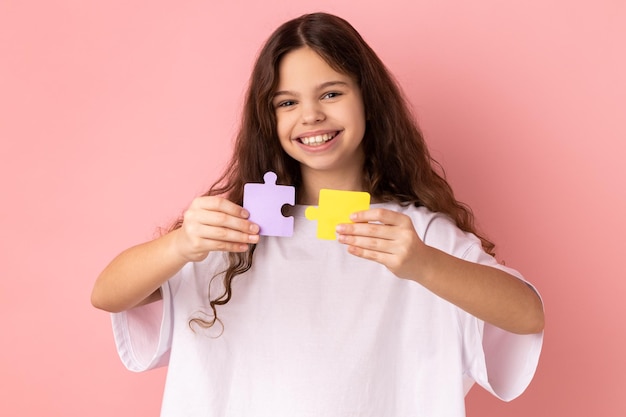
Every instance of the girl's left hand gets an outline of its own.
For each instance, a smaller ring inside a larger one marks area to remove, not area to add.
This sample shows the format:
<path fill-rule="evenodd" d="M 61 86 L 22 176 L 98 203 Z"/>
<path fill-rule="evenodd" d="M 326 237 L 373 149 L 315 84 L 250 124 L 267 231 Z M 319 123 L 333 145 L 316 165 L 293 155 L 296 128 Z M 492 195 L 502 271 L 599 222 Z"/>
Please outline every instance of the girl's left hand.
<path fill-rule="evenodd" d="M 419 264 L 428 248 L 418 236 L 411 220 L 408 216 L 391 210 L 378 208 L 370 210 L 353 213 L 350 218 L 354 223 L 341 224 L 337 226 L 338 241 L 349 246 L 347 251 L 356 256 L 375 261 L 385 266 L 393 273 L 400 278 L 415 279 L 416 272 L 420 270 Z"/>

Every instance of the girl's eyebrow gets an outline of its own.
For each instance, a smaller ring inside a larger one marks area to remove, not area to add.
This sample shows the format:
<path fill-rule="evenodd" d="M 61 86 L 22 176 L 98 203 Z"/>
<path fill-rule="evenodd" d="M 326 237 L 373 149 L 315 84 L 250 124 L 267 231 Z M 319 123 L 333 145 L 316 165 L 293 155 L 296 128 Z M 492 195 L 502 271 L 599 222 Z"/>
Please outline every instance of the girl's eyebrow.
<path fill-rule="evenodd" d="M 321 84 L 316 87 L 316 90 L 322 90 L 329 87 L 340 86 L 344 87 L 348 87 L 349 85 L 348 83 L 343 81 L 336 80 L 334 81 L 328 81 Z M 273 96 L 274 98 L 278 96 L 284 95 L 293 96 L 297 96 L 298 94 L 294 92 L 287 90 L 282 90 L 274 93 Z"/>

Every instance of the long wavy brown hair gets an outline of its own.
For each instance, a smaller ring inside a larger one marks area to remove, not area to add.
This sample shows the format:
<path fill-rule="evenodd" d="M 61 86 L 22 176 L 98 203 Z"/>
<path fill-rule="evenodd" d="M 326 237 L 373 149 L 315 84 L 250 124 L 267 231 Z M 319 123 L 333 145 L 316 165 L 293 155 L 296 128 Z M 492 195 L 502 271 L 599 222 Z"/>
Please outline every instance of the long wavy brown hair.
<path fill-rule="evenodd" d="M 474 217 L 468 206 L 456 200 L 442 168 L 431 156 L 406 99 L 398 84 L 382 62 L 354 28 L 344 19 L 325 13 L 305 14 L 283 24 L 268 39 L 259 54 L 251 75 L 243 109 L 240 129 L 235 142 L 233 155 L 228 167 L 205 195 L 221 195 L 238 204 L 242 204 L 244 183 L 259 182 L 267 171 L 276 172 L 280 183 L 298 186 L 302 183 L 299 163 L 287 155 L 282 149 L 277 135 L 275 110 L 272 105 L 272 98 L 278 83 L 280 60 L 289 52 L 305 46 L 315 51 L 336 71 L 353 77 L 360 87 L 367 119 L 366 131 L 362 142 L 366 158 L 363 171 L 365 188 L 375 200 L 423 206 L 432 211 L 446 214 L 463 230 L 478 235 L 486 252 L 493 253 L 494 244 L 478 233 L 474 224 Z M 229 253 L 229 267 L 218 275 L 223 275 L 224 293 L 214 299 L 208 294 L 213 317 L 191 319 L 190 323 L 206 328 L 213 326 L 218 321 L 216 307 L 225 304 L 232 298 L 232 279 L 252 267 L 255 244 L 246 253 Z M 178 220 L 170 229 L 175 229 L 181 226 L 183 220 Z"/>

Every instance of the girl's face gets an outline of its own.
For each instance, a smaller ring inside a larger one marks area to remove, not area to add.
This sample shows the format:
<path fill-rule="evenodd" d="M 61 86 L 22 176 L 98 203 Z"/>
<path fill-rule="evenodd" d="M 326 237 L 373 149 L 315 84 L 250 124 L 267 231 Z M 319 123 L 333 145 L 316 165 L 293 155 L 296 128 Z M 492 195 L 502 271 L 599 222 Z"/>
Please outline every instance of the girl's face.
<path fill-rule="evenodd" d="M 361 93 L 357 83 L 349 76 L 335 71 L 315 52 L 306 46 L 285 54 L 279 66 L 279 82 L 273 101 L 277 123 L 277 131 L 282 147 L 288 155 L 300 162 L 303 178 L 318 174 L 332 174 L 336 178 L 353 179 L 361 179 L 364 155 L 361 143 L 364 135 L 366 121 Z"/>

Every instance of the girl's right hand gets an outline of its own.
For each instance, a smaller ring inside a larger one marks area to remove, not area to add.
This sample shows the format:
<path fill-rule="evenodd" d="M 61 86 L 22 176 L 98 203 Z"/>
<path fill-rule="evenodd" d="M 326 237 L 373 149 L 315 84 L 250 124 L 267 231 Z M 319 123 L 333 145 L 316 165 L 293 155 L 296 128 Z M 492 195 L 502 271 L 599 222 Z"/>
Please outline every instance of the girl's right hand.
<path fill-rule="evenodd" d="M 259 226 L 247 220 L 249 216 L 248 211 L 240 206 L 224 198 L 215 196 L 204 196 L 195 198 L 184 214 L 182 226 L 174 231 L 176 235 L 175 245 L 181 256 L 188 261 L 195 262 L 203 260 L 212 251 L 245 252 L 250 244 L 259 242 Z"/>

